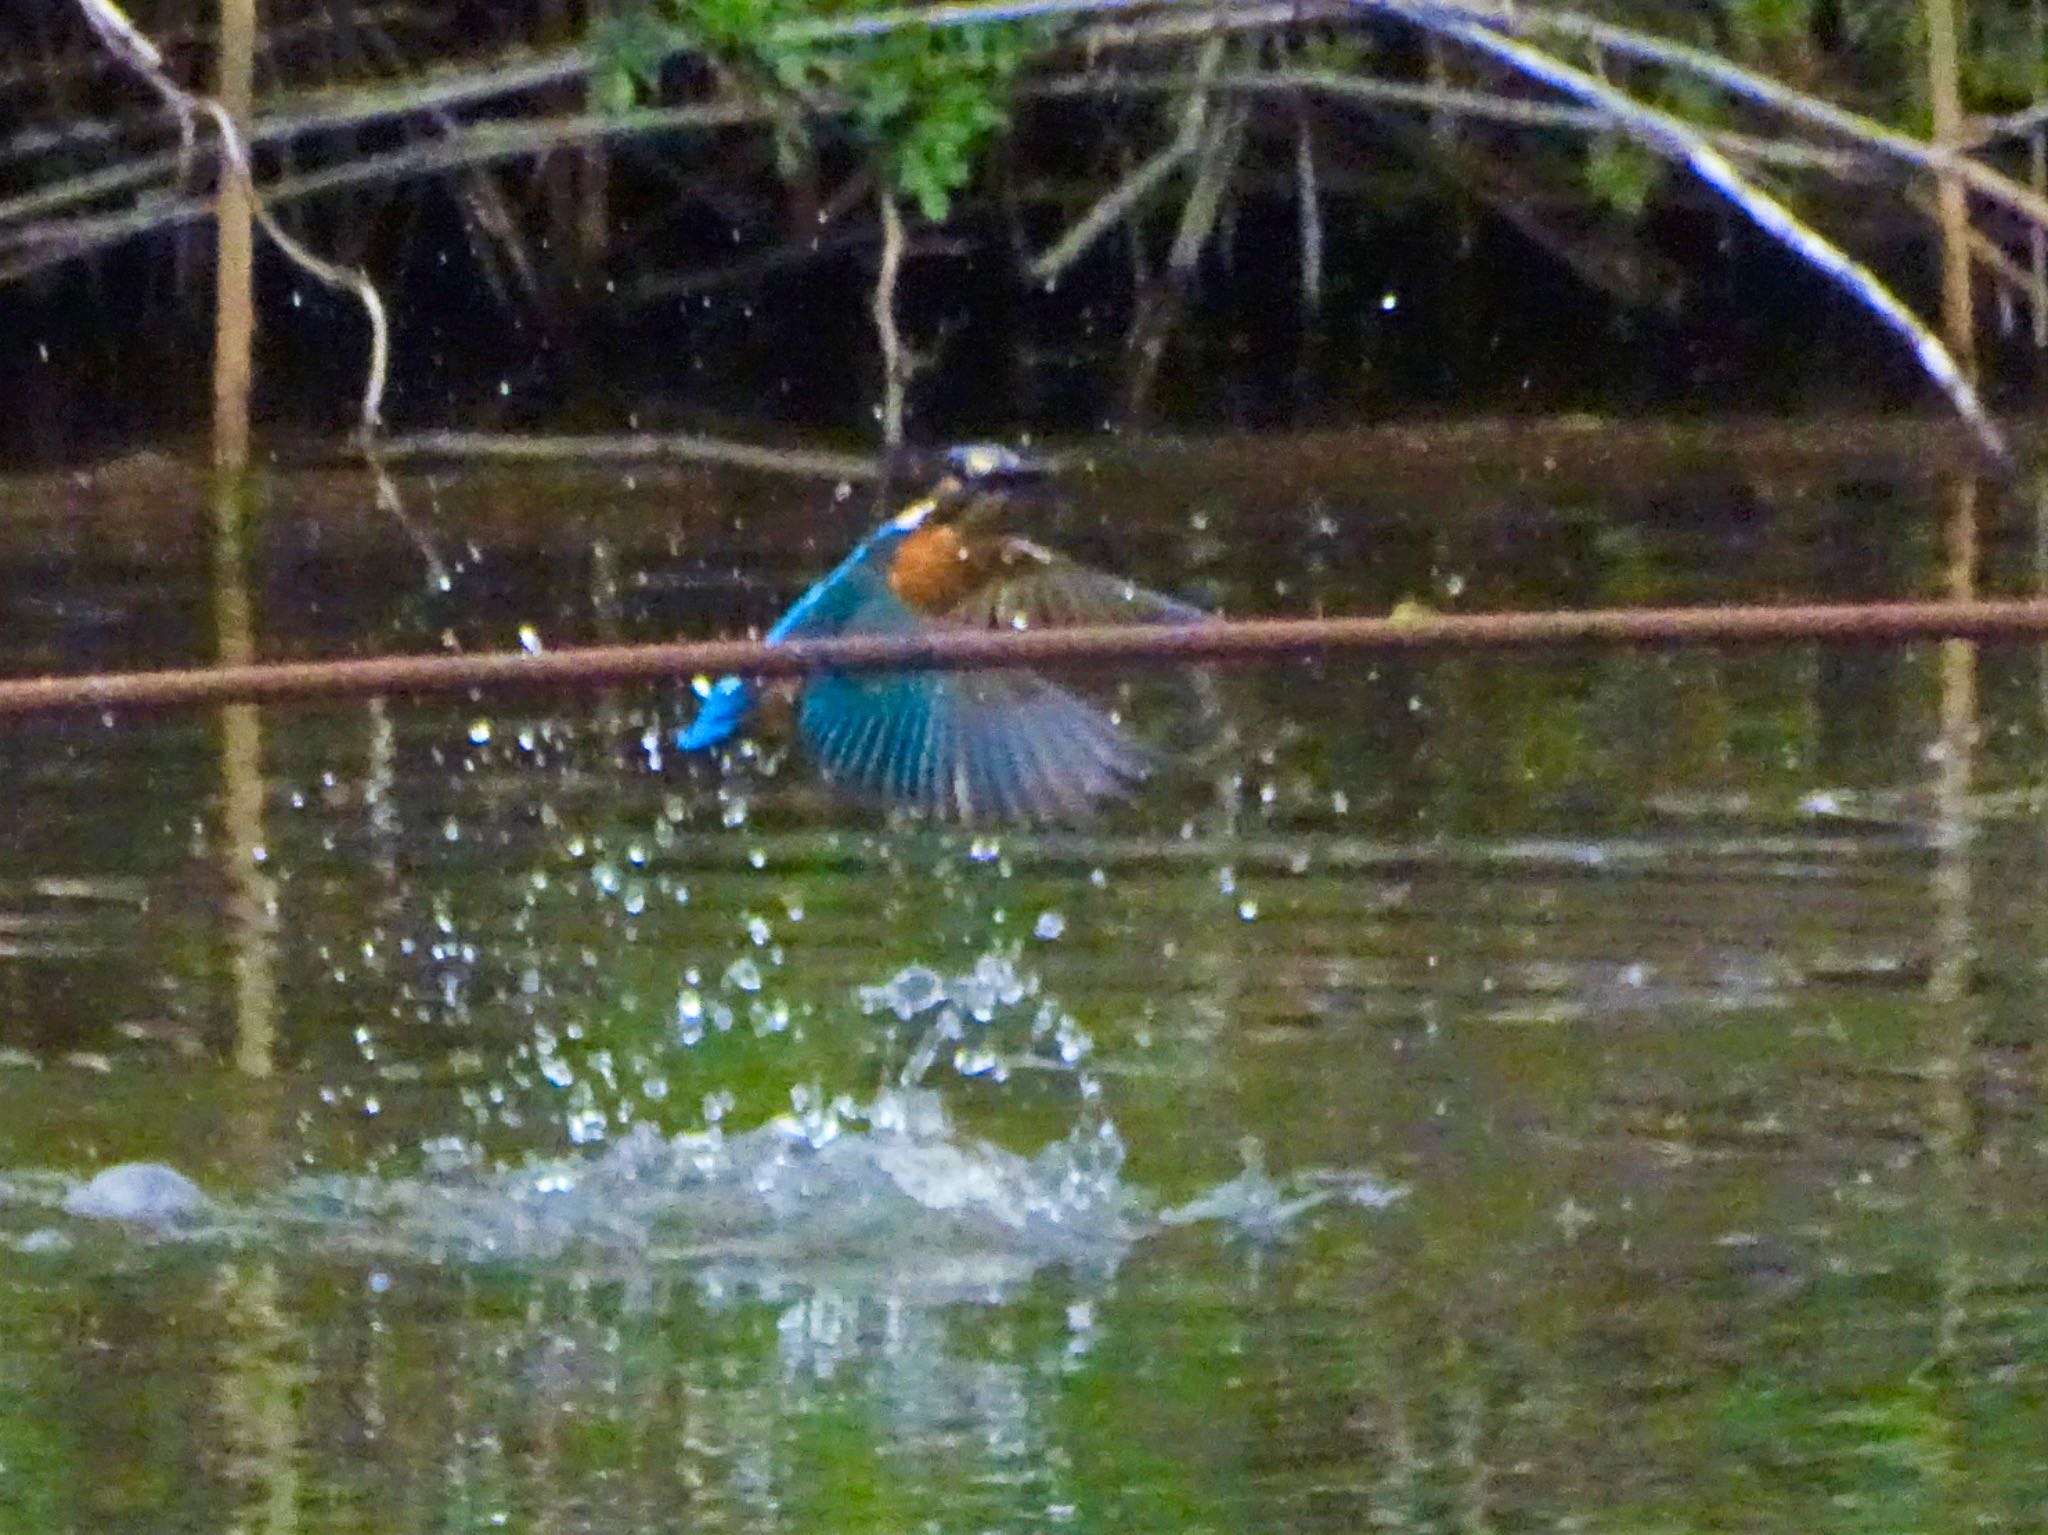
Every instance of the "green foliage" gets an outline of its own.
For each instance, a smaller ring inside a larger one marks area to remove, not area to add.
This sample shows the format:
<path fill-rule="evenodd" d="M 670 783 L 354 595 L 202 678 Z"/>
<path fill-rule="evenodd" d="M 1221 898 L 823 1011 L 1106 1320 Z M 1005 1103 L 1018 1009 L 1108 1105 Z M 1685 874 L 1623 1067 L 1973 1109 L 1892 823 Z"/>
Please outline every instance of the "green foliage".
<path fill-rule="evenodd" d="M 1591 141 L 1586 156 L 1585 171 L 1588 188 L 1601 203 L 1630 218 L 1639 217 L 1666 177 L 1665 162 L 1629 140 L 1605 134 Z"/>
<path fill-rule="evenodd" d="M 1809 36 L 1813 25 L 1814 0 L 1727 0 L 1726 13 L 1731 34 L 1738 44 L 1750 50 L 1769 51 L 1797 46 Z"/>
<path fill-rule="evenodd" d="M 2034 55 L 2031 19 L 2023 9 L 1988 8 L 1971 16 L 1971 34 L 1962 64 L 1963 86 L 1967 100 L 1981 111 L 2012 111 L 2028 105 L 2036 98 L 2044 75 L 2048 75 L 2048 61 Z"/>
<path fill-rule="evenodd" d="M 934 220 L 946 217 L 954 195 L 969 182 L 990 136 L 1008 120 L 1011 81 L 1051 34 L 1044 25 L 1008 24 L 951 28 L 901 28 L 862 38 L 821 42 L 805 34 L 816 24 L 883 10 L 869 0 L 656 0 L 657 7 L 612 20 L 593 36 L 597 101 L 610 108 L 628 105 L 652 84 L 661 59 L 687 48 L 699 48 L 795 107 L 799 121 L 824 112 L 844 119 L 875 156 L 890 187 Z"/>
<path fill-rule="evenodd" d="M 593 103 L 599 110 L 616 113 L 630 109 L 644 93 L 656 88 L 661 64 L 679 48 L 681 40 L 675 29 L 661 22 L 649 12 L 637 10 L 601 20 L 589 39 L 592 58 L 591 91 Z"/>

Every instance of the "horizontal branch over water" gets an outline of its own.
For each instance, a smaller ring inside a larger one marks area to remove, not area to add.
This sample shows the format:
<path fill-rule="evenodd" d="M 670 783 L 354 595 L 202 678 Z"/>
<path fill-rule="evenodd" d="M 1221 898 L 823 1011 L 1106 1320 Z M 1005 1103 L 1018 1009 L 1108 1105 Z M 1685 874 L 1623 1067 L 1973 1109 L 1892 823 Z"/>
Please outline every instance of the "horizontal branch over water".
<path fill-rule="evenodd" d="M 1179 626 L 1080 627 L 1029 631 L 948 629 L 910 636 L 862 636 L 771 644 L 756 639 L 470 655 L 435 655 L 0 680 L 0 717 L 120 710 L 162 710 L 234 703 L 299 702 L 392 694 L 530 690 L 735 673 L 765 678 L 798 677 L 827 670 L 1051 668 L 1121 663 L 1208 663 L 1295 659 L 1336 651 L 1391 655 L 1810 644 L 1887 645 L 1941 639 L 2020 643 L 2048 640 L 2048 600 L 1513 612 L 1487 614 L 1225 621 Z"/>

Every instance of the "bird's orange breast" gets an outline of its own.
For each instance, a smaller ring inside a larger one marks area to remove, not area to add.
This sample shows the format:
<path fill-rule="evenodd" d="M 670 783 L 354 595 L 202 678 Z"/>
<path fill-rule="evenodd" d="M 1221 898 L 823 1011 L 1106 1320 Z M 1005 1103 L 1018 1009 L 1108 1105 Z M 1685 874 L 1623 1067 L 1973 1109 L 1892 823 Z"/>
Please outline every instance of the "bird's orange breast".
<path fill-rule="evenodd" d="M 888 575 L 890 589 L 902 601 L 919 612 L 933 613 L 952 607 L 966 596 L 977 578 L 976 566 L 960 536 L 952 527 L 925 527 L 905 538 L 895 552 Z"/>

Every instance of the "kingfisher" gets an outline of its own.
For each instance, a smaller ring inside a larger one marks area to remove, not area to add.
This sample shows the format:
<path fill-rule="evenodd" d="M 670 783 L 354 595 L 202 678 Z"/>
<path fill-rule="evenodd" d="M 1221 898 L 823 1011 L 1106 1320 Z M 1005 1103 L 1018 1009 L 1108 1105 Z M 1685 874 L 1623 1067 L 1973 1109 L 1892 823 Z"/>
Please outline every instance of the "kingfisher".
<path fill-rule="evenodd" d="M 1151 771 L 1151 757 L 1104 708 L 1028 670 L 997 671 L 820 672 L 800 683 L 797 727 L 827 776 L 848 788 L 943 819 L 1072 822 L 1129 791 Z M 949 450 L 932 488 L 879 525 L 831 572 L 811 586 L 767 633 L 765 643 L 858 635 L 912 635 L 947 628 L 1015 628 L 1124 622 L 1187 623 L 1207 621 L 1206 611 L 1065 558 L 1028 539 L 995 531 L 987 523 L 1042 480 L 1044 468 L 999 445 L 973 445 Z M 685 752 L 715 749 L 742 732 L 760 702 L 761 684 L 731 675 L 711 684 L 695 719 L 674 737 Z"/>

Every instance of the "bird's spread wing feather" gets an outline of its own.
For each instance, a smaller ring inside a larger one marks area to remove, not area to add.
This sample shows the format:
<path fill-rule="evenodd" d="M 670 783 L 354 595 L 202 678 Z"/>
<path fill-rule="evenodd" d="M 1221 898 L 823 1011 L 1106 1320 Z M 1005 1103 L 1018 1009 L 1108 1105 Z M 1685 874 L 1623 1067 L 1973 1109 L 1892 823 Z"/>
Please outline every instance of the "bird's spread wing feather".
<path fill-rule="evenodd" d="M 841 783 L 945 818 L 1071 822 L 1082 818 L 1099 802 L 1123 792 L 1147 774 L 1147 757 L 1104 713 L 1066 690 L 1030 673 L 824 674 L 806 686 L 799 721 L 824 770 Z"/>
<path fill-rule="evenodd" d="M 1004 539 L 987 580 L 945 614 L 950 621 L 975 627 L 1030 628 L 1107 624 L 1152 623 L 1180 624 L 1206 622 L 1212 616 L 1201 609 L 1110 574 L 1083 566 L 1023 538 Z"/>
<path fill-rule="evenodd" d="M 827 673 L 811 679 L 804 688 L 798 723 L 827 774 L 850 787 L 951 819 L 1080 820 L 1099 802 L 1124 792 L 1148 772 L 1148 759 L 1107 714 L 1062 687 L 1025 670 L 982 672 Z M 870 603 L 841 633 L 915 633 L 925 622 L 897 603 Z"/>
<path fill-rule="evenodd" d="M 1068 689 L 1027 671 L 826 674 L 811 679 L 804 688 L 799 724 L 826 773 L 843 784 L 944 818 L 1074 822 L 1148 775 L 1151 757 L 1107 713 Z M 936 620 L 921 617 L 900 601 L 869 592 L 838 625 L 837 633 L 914 633 L 930 625 L 1021 628 L 1102 623 L 1190 623 L 1208 620 L 1203 610 L 1074 563 L 1023 539 L 1007 539 L 998 551 L 991 580 Z"/>

